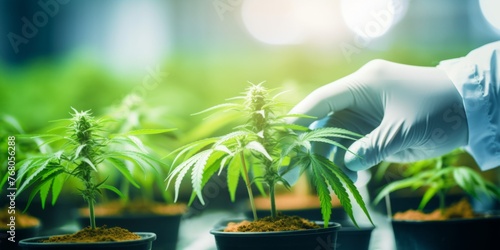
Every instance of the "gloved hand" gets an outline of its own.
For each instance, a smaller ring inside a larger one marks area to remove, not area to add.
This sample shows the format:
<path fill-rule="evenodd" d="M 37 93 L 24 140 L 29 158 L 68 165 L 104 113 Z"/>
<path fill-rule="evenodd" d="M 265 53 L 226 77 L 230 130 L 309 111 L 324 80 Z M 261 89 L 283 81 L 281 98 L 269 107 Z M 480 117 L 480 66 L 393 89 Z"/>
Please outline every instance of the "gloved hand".
<path fill-rule="evenodd" d="M 398 162 L 409 162 L 442 155 L 458 147 L 466 145 L 468 140 L 468 128 L 461 96 L 445 72 L 438 68 L 404 65 L 381 60 L 373 60 L 352 74 L 317 89 L 294 107 L 289 113 L 294 114 L 304 114 L 317 117 L 317 121 L 305 118 L 294 118 L 287 121 L 312 128 L 327 127 L 341 127 L 365 136 L 356 141 L 342 139 L 338 141 L 350 149 L 351 153 L 341 149 L 318 143 L 312 147 L 315 152 L 328 157 L 333 151 L 334 158 L 329 157 L 338 165 L 347 167 L 347 173 L 351 178 L 356 179 L 355 171 L 365 170 L 383 161 Z"/>

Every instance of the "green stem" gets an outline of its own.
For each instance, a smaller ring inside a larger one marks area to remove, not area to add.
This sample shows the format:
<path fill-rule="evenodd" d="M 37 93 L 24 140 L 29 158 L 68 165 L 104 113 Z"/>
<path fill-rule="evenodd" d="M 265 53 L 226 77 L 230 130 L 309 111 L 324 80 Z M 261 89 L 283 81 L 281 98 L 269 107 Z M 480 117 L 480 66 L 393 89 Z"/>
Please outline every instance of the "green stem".
<path fill-rule="evenodd" d="M 254 219 L 255 220 L 257 220 L 258 219 L 255 205 L 253 196 L 253 192 L 251 186 L 250 178 L 249 177 L 247 168 L 243 151 L 240 152 L 240 156 L 242 163 L 242 165 L 244 170 L 244 174 L 246 185 L 247 190 L 249 197 L 251 207 Z"/>
<path fill-rule="evenodd" d="M 94 212 L 94 201 L 91 197 L 90 199 L 88 199 L 89 210 L 90 220 L 91 229 L 96 229 L 95 210 Z"/>
<path fill-rule="evenodd" d="M 277 216 L 277 214 L 275 200 L 275 187 L 274 183 L 269 183 L 270 194 L 271 208 L 271 216 L 274 220 Z"/>
<path fill-rule="evenodd" d="M 444 215 L 445 207 L 445 192 L 440 192 L 438 193 L 439 201 L 439 207 L 442 215 L 443 213 Z"/>

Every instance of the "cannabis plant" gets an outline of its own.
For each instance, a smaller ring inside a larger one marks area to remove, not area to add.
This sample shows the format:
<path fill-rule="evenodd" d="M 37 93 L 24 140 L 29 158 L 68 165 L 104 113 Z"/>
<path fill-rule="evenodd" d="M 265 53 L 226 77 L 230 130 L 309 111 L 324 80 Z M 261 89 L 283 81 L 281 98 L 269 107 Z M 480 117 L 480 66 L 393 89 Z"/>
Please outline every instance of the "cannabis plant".
<path fill-rule="evenodd" d="M 131 174 L 130 167 L 138 168 L 144 173 L 154 172 L 162 163 L 148 154 L 141 142 L 134 135 L 158 133 L 165 132 L 160 130 L 137 130 L 119 134 L 110 134 L 103 129 L 105 124 L 110 121 L 103 118 L 95 118 L 90 111 L 78 111 L 73 109 L 72 118 L 58 121 L 62 124 L 48 134 L 27 136 L 29 138 L 44 138 L 44 145 L 52 145 L 50 152 L 33 156 L 18 163 L 19 168 L 18 177 L 19 183 L 18 194 L 27 191 L 29 195 L 27 209 L 36 195 L 39 194 L 43 208 L 50 193 L 52 197 L 52 205 L 54 205 L 63 187 L 64 182 L 70 177 L 76 178 L 81 184 L 79 191 L 88 205 L 90 216 L 90 225 L 92 229 L 96 228 L 94 208 L 96 200 L 103 190 L 109 190 L 121 196 L 124 196 L 116 187 L 106 184 L 106 179 L 97 182 L 96 176 L 101 168 L 116 168 L 133 186 L 140 187 Z M 128 161 L 132 165 L 125 165 Z M 57 131 L 61 133 L 53 133 Z"/>
<path fill-rule="evenodd" d="M 403 173 L 403 179 L 396 181 L 390 183 L 381 189 L 374 200 L 375 204 L 379 203 L 382 199 L 392 192 L 403 189 L 410 189 L 415 190 L 420 189 L 424 189 L 425 191 L 419 205 L 418 210 L 423 210 L 428 203 L 433 197 L 437 196 L 439 200 L 439 209 L 444 212 L 445 206 L 445 197 L 450 190 L 457 187 L 461 189 L 467 194 L 475 198 L 479 198 L 479 194 L 484 194 L 492 198 L 500 200 L 500 189 L 490 182 L 485 179 L 475 170 L 467 166 L 462 166 L 457 163 L 458 157 L 465 152 L 459 148 L 449 153 L 440 157 L 419 161 L 408 165 Z"/>
<path fill-rule="evenodd" d="M 236 112 L 246 119 L 245 123 L 235 127 L 233 131 L 221 136 L 203 139 L 183 146 L 175 151 L 174 168 L 166 179 L 167 188 L 175 181 L 175 200 L 177 200 L 180 186 L 183 179 L 190 171 L 193 193 L 190 203 L 196 196 L 203 205 L 202 188 L 213 175 L 226 169 L 228 188 L 231 200 L 234 201 L 239 179 L 243 179 L 246 186 L 254 218 L 257 219 L 256 210 L 253 201 L 252 184 L 256 184 L 257 189 L 269 196 L 271 204 L 271 216 L 276 218 L 275 191 L 276 185 L 281 184 L 288 188 L 291 186 L 285 177 L 288 172 L 297 169 L 302 173 L 308 169 L 312 172 L 319 196 L 324 222 L 326 227 L 330 219 L 332 206 L 331 201 L 330 188 L 335 192 L 348 215 L 357 226 L 356 221 L 353 215 L 350 192 L 369 219 L 371 219 L 361 196 L 356 187 L 346 174 L 330 160 L 320 155 L 314 153 L 311 149 L 311 144 L 318 142 L 330 144 L 347 150 L 344 146 L 336 142 L 334 138 L 356 139 L 359 135 L 341 128 L 324 128 L 311 130 L 306 127 L 287 123 L 285 119 L 291 117 L 306 117 L 298 114 L 280 114 L 279 109 L 284 107 L 283 103 L 279 102 L 278 98 L 283 92 L 272 95 L 273 90 L 269 90 L 260 84 L 252 85 L 240 96 L 228 99 L 230 102 L 214 106 L 200 113 L 220 111 L 225 112 L 232 111 Z"/>

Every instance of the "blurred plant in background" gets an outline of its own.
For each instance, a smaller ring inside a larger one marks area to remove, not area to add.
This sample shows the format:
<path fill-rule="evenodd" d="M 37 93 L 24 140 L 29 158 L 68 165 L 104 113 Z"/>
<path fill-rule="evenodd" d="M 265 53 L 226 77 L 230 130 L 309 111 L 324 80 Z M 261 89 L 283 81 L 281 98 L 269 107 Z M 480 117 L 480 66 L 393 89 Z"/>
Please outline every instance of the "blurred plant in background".
<path fill-rule="evenodd" d="M 170 152 L 169 148 L 177 135 L 174 133 L 178 130 L 175 126 L 176 123 L 180 122 L 178 118 L 169 115 L 164 107 L 151 107 L 139 96 L 135 94 L 126 95 L 121 103 L 116 106 L 110 107 L 105 117 L 111 120 L 104 129 L 110 133 L 121 134 L 131 131 L 141 131 L 140 133 L 127 135 L 127 140 L 132 140 L 135 144 L 118 144 L 115 150 L 120 151 L 127 151 L 134 150 L 134 147 L 138 147 L 144 152 L 148 152 L 149 156 L 158 159 Z M 120 190 L 123 195 L 121 199 L 125 204 L 130 200 L 136 199 L 151 202 L 155 201 L 158 196 L 163 198 L 163 201 L 168 203 L 172 202 L 172 198 L 169 192 L 164 192 L 163 187 L 163 178 L 167 175 L 170 165 L 168 157 L 157 166 L 156 171 L 142 171 L 134 166 L 132 162 L 123 162 L 135 181 L 140 185 L 138 186 L 134 185 L 129 181 L 121 176 L 115 169 L 111 168 L 103 169 L 99 174 L 99 179 L 103 180 L 109 178 Z M 149 135 L 154 134 L 154 139 Z M 165 129 L 165 125 L 170 128 Z"/>
<path fill-rule="evenodd" d="M 469 166 L 460 165 L 459 157 L 466 152 L 461 149 L 457 149 L 449 153 L 440 157 L 419 161 L 406 165 L 403 172 L 403 179 L 394 181 L 384 186 L 378 193 L 373 202 L 377 204 L 384 198 L 391 193 L 403 189 L 422 190 L 423 194 L 418 209 L 422 211 L 433 197 L 437 196 L 439 201 L 439 208 L 442 212 L 446 206 L 446 198 L 451 190 L 459 188 L 467 195 L 479 200 L 484 195 L 489 199 L 496 200 L 500 200 L 500 189 L 496 185 L 485 178 L 480 173 Z M 389 164 L 386 164 L 378 169 L 379 173 L 384 173 Z"/>

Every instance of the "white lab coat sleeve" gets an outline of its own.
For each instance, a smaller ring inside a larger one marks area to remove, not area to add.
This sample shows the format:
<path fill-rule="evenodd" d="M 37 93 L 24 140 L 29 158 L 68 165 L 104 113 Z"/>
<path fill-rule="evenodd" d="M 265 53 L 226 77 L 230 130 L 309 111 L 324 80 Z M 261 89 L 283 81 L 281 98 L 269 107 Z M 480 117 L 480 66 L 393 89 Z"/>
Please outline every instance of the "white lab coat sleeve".
<path fill-rule="evenodd" d="M 444 70 L 455 85 L 462 97 L 468 126 L 468 144 L 465 148 L 475 160 L 482 170 L 488 170 L 500 166 L 500 56 L 500 40 L 478 48 L 472 51 L 464 57 L 460 58 L 442 61 L 437 67 Z"/>

